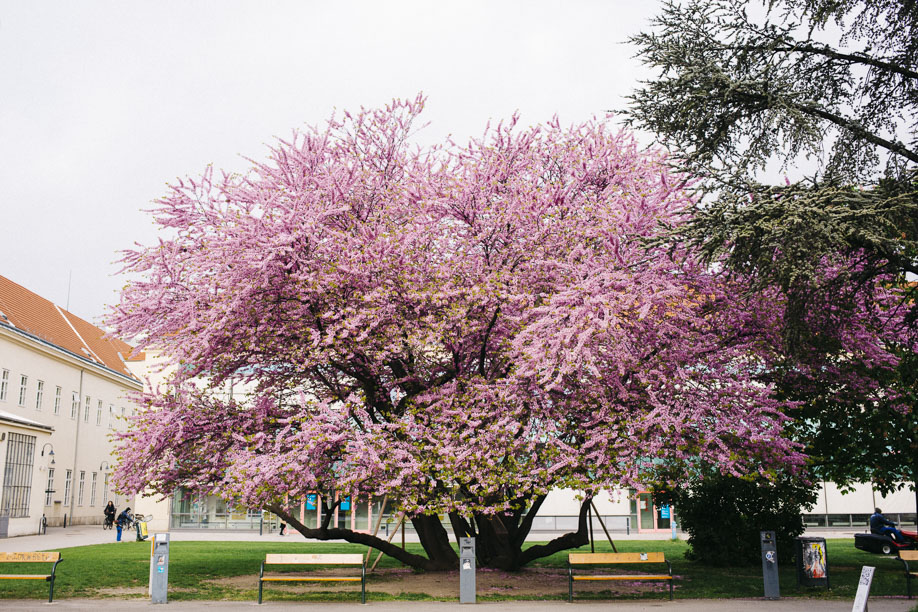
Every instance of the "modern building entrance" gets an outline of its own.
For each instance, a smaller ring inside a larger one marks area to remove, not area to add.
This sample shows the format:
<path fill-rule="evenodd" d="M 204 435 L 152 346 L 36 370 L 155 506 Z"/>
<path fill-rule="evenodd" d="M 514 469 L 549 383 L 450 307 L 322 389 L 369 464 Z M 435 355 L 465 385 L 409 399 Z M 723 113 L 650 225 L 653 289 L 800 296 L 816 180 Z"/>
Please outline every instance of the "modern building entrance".
<path fill-rule="evenodd" d="M 646 491 L 636 492 L 631 501 L 632 522 L 636 525 L 638 533 L 668 532 L 672 530 L 673 510 L 672 505 L 655 505 L 652 494 Z"/>

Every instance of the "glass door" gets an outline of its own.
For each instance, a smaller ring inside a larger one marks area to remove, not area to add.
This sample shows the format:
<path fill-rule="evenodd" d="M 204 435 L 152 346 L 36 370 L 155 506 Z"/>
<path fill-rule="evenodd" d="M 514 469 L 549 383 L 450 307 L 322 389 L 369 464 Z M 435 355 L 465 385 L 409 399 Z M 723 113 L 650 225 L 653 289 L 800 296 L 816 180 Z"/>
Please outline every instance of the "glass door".
<path fill-rule="evenodd" d="M 638 493 L 639 531 L 653 531 L 656 529 L 655 522 L 655 513 L 651 493 Z"/>

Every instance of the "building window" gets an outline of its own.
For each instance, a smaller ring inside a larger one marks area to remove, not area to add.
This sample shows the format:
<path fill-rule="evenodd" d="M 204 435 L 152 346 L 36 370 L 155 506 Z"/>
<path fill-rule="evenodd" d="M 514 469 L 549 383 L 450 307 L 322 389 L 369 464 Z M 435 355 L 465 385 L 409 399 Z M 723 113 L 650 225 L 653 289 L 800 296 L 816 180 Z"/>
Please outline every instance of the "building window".
<path fill-rule="evenodd" d="M 39 411 L 41 410 L 42 403 L 43 397 L 44 381 L 38 379 L 37 383 L 36 402 L 35 409 Z"/>
<path fill-rule="evenodd" d="M 0 374 L 0 401 L 6 401 L 7 397 L 8 386 L 9 380 L 9 370 L 4 368 Z"/>
<path fill-rule="evenodd" d="M 60 413 L 61 399 L 62 389 L 58 385 L 55 390 L 54 410 L 54 414 L 57 415 Z"/>
<path fill-rule="evenodd" d="M 103 410 L 103 404 L 102 400 L 99 400 L 97 406 L 96 425 L 101 425 Z"/>
<path fill-rule="evenodd" d="M 78 506 L 83 506 L 84 501 L 85 481 L 85 471 L 80 471 L 80 477 L 78 487 Z"/>
<path fill-rule="evenodd" d="M 114 421 L 115 417 L 114 410 L 114 406 L 110 404 L 109 409 L 109 418 L 108 427 L 111 431 L 114 427 Z"/>
<path fill-rule="evenodd" d="M 74 391 L 72 393 L 71 414 L 71 418 L 76 419 L 78 414 L 79 408 L 79 399 L 78 392 Z"/>
<path fill-rule="evenodd" d="M 102 501 L 103 505 L 107 505 L 108 501 L 109 489 L 109 474 L 105 473 L 103 481 L 103 499 Z"/>
<path fill-rule="evenodd" d="M 52 498 L 54 491 L 54 468 L 49 468 L 45 493 L 45 506 L 49 506 L 52 505 Z"/>
<path fill-rule="evenodd" d="M 95 506 L 96 501 L 97 483 L 97 473 L 93 472 L 92 474 L 90 496 L 90 506 Z"/>
<path fill-rule="evenodd" d="M 64 497 L 63 504 L 69 504 L 71 497 L 72 475 L 72 470 L 67 469 L 65 473 L 65 484 Z"/>
<path fill-rule="evenodd" d="M 84 413 L 83 418 L 84 422 L 89 422 L 89 417 L 91 401 L 90 395 L 85 397 Z"/>
<path fill-rule="evenodd" d="M 29 504 L 36 437 L 9 432 L 8 436 L 4 474 L 2 501 L 0 505 L 3 514 L 12 518 L 21 518 L 29 516 Z"/>
<path fill-rule="evenodd" d="M 25 401 L 27 390 L 28 377 L 25 375 L 21 375 L 20 384 L 19 402 L 18 403 L 19 406 L 25 406 Z"/>

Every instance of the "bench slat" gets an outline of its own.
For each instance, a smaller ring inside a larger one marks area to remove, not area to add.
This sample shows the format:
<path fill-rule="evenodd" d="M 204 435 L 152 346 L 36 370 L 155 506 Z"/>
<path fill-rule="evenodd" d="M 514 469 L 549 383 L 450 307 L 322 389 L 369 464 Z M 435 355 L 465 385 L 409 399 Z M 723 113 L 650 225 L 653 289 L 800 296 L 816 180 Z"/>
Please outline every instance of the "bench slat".
<path fill-rule="evenodd" d="M 25 553 L 0 553 L 0 562 L 57 562 L 60 558 L 60 552 L 27 552 Z"/>
<path fill-rule="evenodd" d="M 363 554 L 266 554 L 265 565 L 286 564 L 341 565 L 363 565 L 364 559 Z"/>
<path fill-rule="evenodd" d="M 300 576 L 292 577 L 264 576 L 261 581 L 348 581 L 361 582 L 361 577 L 306 577 Z"/>
<path fill-rule="evenodd" d="M 658 563 L 665 562 L 665 555 L 661 552 L 650 552 L 646 553 L 569 553 L 569 562 L 571 565 L 594 564 L 637 563 Z"/>
<path fill-rule="evenodd" d="M 50 580 L 50 575 L 0 575 L 0 579 L 27 579 L 46 580 Z"/>
<path fill-rule="evenodd" d="M 918 550 L 900 550 L 899 553 L 899 558 L 909 561 L 918 561 Z"/>
<path fill-rule="evenodd" d="M 642 581 L 647 580 L 672 580 L 674 577 L 667 575 L 609 575 L 601 576 L 575 575 L 572 580 L 579 581 L 589 581 L 618 580 Z"/>

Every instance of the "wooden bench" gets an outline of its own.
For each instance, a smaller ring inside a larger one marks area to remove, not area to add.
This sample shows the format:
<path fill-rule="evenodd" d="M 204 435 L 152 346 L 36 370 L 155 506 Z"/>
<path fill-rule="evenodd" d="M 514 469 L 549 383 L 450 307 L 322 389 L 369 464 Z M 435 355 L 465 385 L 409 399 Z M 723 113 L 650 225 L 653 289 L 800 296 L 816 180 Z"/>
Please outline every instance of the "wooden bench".
<path fill-rule="evenodd" d="M 263 582 L 321 581 L 361 582 L 361 603 L 366 604 L 366 569 L 363 554 L 267 554 L 265 560 L 262 564 L 259 579 L 258 604 L 262 603 Z M 362 573 L 358 576 L 325 576 L 296 574 L 264 575 L 265 566 L 274 566 L 277 565 L 324 565 L 347 566 L 359 566 Z"/>
<path fill-rule="evenodd" d="M 899 561 L 904 564 L 907 584 L 907 591 L 908 599 L 912 599 L 911 586 L 911 580 L 913 576 L 918 578 L 918 571 L 912 571 L 914 570 L 918 570 L 918 563 L 918 550 L 899 550 Z M 914 564 L 913 568 L 908 567 L 911 560 Z"/>
<path fill-rule="evenodd" d="M 574 581 L 594 581 L 613 580 L 636 581 L 668 581 L 671 601 L 673 597 L 673 580 L 671 563 L 666 559 L 663 552 L 651 552 L 647 553 L 570 553 L 568 561 L 569 587 L 569 601 L 573 602 L 573 587 Z M 668 570 L 668 574 L 588 574 L 574 575 L 574 566 L 585 566 L 627 564 L 643 564 L 645 563 L 666 563 Z"/>
<path fill-rule="evenodd" d="M 7 580 L 43 580 L 49 582 L 49 603 L 53 602 L 53 593 L 56 567 L 62 561 L 60 552 L 26 552 L 24 553 L 0 553 L 0 563 L 54 563 L 49 574 L 12 574 L 0 575 L 0 579 Z"/>

